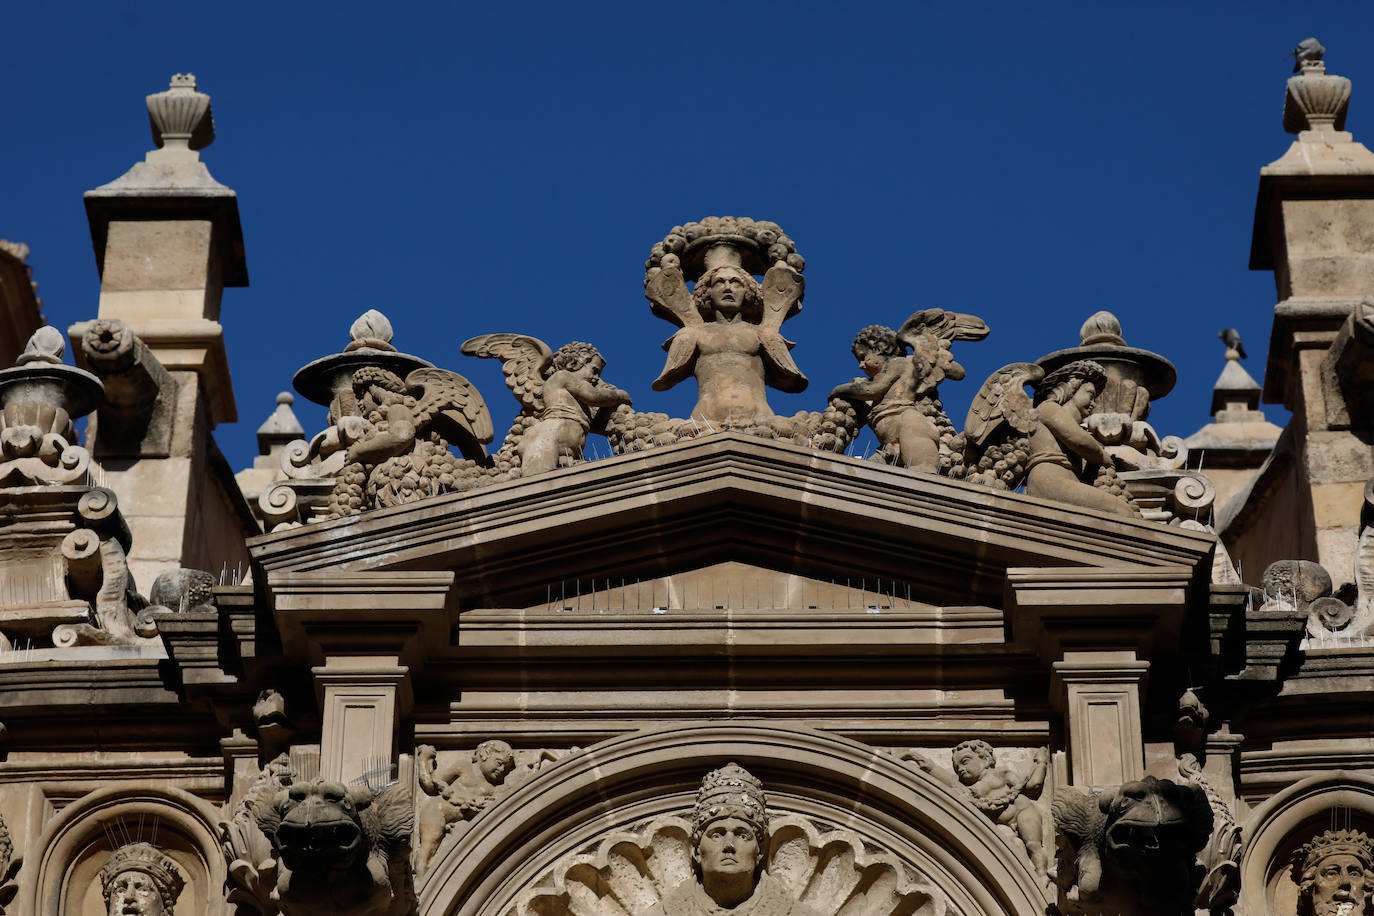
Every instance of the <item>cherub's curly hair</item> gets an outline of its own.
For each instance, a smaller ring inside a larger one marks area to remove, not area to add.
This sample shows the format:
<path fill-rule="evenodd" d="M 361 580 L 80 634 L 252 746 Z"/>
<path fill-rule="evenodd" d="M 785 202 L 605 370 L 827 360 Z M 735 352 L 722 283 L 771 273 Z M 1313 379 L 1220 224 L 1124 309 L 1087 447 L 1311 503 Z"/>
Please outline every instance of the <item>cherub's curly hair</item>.
<path fill-rule="evenodd" d="M 559 348 L 553 355 L 553 364 L 555 369 L 565 371 L 576 371 L 594 359 L 604 359 L 595 346 L 589 343 L 573 341 Z"/>
<path fill-rule="evenodd" d="M 859 359 L 859 351 L 862 349 L 888 357 L 899 356 L 905 352 L 905 348 L 898 339 L 896 331 L 888 327 L 879 325 L 872 325 L 862 329 L 857 333 L 851 346 L 851 350 L 855 357 Z"/>
<path fill-rule="evenodd" d="M 694 305 L 705 320 L 712 320 L 714 316 L 714 309 L 709 296 L 710 285 L 716 276 L 725 271 L 735 271 L 746 280 L 744 300 L 741 304 L 741 314 L 750 322 L 761 319 L 763 306 L 762 292 L 759 284 L 747 270 L 741 267 L 727 264 L 715 267 L 705 272 L 696 282 L 693 292 Z"/>
<path fill-rule="evenodd" d="M 1097 362 L 1085 359 L 1072 362 L 1047 375 L 1036 388 L 1034 403 L 1038 405 L 1047 400 L 1063 405 L 1084 382 L 1091 382 L 1100 394 L 1108 379 L 1105 369 Z"/>
<path fill-rule="evenodd" d="M 989 765 L 995 764 L 995 751 L 989 743 L 980 739 L 971 739 L 960 743 L 951 750 L 951 759 L 957 759 L 963 751 L 971 751 L 980 757 Z"/>

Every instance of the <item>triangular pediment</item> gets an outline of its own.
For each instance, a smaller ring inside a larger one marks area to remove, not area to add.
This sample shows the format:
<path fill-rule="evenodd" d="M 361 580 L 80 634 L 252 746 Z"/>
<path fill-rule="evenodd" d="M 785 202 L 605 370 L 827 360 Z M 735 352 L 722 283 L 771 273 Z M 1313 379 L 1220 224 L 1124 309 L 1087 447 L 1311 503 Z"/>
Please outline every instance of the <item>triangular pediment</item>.
<path fill-rule="evenodd" d="M 581 580 L 646 581 L 732 561 L 824 582 L 851 579 L 919 584 L 919 600 L 939 604 L 998 604 L 1009 567 L 1168 568 L 1199 572 L 1209 567 L 1214 540 L 1210 535 L 1071 506 L 733 433 L 725 433 L 677 445 L 593 462 L 533 477 L 258 537 L 249 544 L 255 559 L 271 580 L 296 573 L 452 570 L 463 607 L 533 607 L 549 600 L 557 583 Z"/>

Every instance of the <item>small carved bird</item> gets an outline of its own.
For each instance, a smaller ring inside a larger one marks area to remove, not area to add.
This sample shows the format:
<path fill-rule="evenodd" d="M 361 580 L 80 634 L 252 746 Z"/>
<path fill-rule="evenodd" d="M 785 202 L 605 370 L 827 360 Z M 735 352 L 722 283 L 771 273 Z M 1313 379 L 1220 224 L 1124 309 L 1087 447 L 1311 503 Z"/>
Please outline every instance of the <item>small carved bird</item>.
<path fill-rule="evenodd" d="M 1224 328 L 1218 335 L 1228 349 L 1235 349 L 1240 358 L 1245 359 L 1247 355 L 1244 349 L 1239 332 L 1233 328 Z"/>
<path fill-rule="evenodd" d="M 1290 54 L 1295 60 L 1293 72 L 1298 74 L 1305 62 L 1322 60 L 1325 52 L 1324 46 L 1314 37 L 1310 37 L 1301 41 Z"/>

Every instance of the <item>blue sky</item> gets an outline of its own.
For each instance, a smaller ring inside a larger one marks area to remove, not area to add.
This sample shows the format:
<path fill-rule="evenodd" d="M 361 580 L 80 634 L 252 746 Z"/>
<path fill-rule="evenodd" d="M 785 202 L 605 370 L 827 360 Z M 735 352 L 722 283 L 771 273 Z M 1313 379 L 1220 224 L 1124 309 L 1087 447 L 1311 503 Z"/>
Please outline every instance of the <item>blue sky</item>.
<path fill-rule="evenodd" d="M 234 467 L 251 461 L 254 431 L 300 364 L 342 348 L 353 317 L 375 307 L 392 318 L 398 347 L 468 376 L 483 390 L 500 432 L 517 411 L 494 362 L 460 356 L 458 344 L 477 333 L 518 330 L 548 341 L 592 340 L 608 358 L 607 378 L 632 393 L 637 408 L 687 415 L 696 397 L 690 381 L 663 395 L 651 391 L 672 326 L 652 316 L 642 294 L 643 260 L 671 226 L 710 215 L 744 215 L 780 222 L 807 260 L 805 309 L 783 328 L 812 387 L 800 395 L 771 395 L 777 413 L 821 408 L 829 388 L 857 374 L 848 343 L 863 324 L 898 324 L 915 309 L 937 306 L 981 315 L 993 329 L 987 341 L 955 345 L 970 379 L 941 389 L 957 426 L 982 379 L 1001 365 L 1076 344 L 1080 322 L 1101 307 L 1119 314 L 1129 343 L 1158 351 L 1178 364 L 1180 384 L 1150 417 L 1159 433 L 1187 435 L 1206 422 L 1211 387 L 1223 365 L 1218 329 L 1239 327 L 1259 379 L 1275 296 L 1271 274 L 1247 270 L 1258 170 L 1288 148 L 1280 119 L 1290 47 L 1310 34 L 1326 43 L 1329 69 L 1355 81 L 1348 130 L 1374 143 L 1374 9 L 1366 4 L 1189 3 L 1119 4 L 552 4 L 157 4 L 23 4 L 7 10 L 7 120 L 0 236 L 27 242 L 49 322 L 62 328 L 95 314 L 99 285 L 80 193 L 119 176 L 151 147 L 142 96 L 165 88 L 171 72 L 192 71 L 213 100 L 218 140 L 202 154 L 214 177 L 238 191 L 251 287 L 226 290 L 222 313 L 241 421 L 216 432 Z M 320 429 L 324 411 L 297 400 L 308 434 Z"/>

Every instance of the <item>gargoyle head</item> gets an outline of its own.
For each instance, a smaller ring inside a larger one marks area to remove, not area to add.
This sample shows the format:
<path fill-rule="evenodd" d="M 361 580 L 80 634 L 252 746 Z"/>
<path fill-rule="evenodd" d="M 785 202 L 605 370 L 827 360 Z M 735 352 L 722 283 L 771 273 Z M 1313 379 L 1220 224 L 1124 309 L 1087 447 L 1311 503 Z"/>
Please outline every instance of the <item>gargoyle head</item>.
<path fill-rule="evenodd" d="M 1056 794 L 1052 807 L 1059 834 L 1056 879 L 1069 901 L 1080 907 L 1092 901 L 1095 912 L 1136 911 L 1169 914 L 1187 908 L 1196 890 L 1195 862 L 1197 854 L 1206 844 L 1213 828 L 1213 814 L 1202 789 L 1148 776 L 1102 794 L 1095 800 L 1067 788 Z"/>
<path fill-rule="evenodd" d="M 1143 866 L 1162 856 L 1173 857 L 1186 856 L 1190 861 L 1205 844 L 1212 831 L 1212 813 L 1204 792 L 1197 787 L 1146 776 L 1143 780 L 1126 783 L 1114 792 L 1102 795 L 1098 801 L 1099 808 L 1107 817 L 1104 836 L 1104 850 L 1119 861 Z"/>
<path fill-rule="evenodd" d="M 372 803 L 371 792 L 365 787 L 347 787 L 340 783 L 317 779 L 289 787 L 278 794 L 271 805 L 277 819 L 270 832 L 264 828 L 284 864 L 295 873 L 317 875 L 348 871 L 367 858 L 375 838 L 362 814 Z"/>

